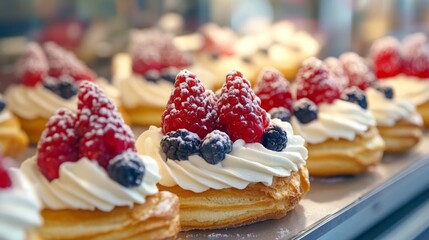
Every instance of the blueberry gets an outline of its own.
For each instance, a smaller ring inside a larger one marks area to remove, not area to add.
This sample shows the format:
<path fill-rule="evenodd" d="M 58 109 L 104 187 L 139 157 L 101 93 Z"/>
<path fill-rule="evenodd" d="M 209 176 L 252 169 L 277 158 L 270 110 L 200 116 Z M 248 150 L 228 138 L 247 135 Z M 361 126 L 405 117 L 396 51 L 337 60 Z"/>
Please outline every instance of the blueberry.
<path fill-rule="evenodd" d="M 306 124 L 311 122 L 312 121 L 317 119 L 318 111 L 318 109 L 314 102 L 313 102 L 307 98 L 302 98 L 295 102 L 294 107 L 294 113 L 299 122 L 303 123 L 301 124 Z"/>
<path fill-rule="evenodd" d="M 272 108 L 269 112 L 270 116 L 271 114 L 271 119 L 273 119 L 277 118 L 281 120 L 282 121 L 286 122 L 290 122 L 291 115 L 290 111 L 286 108 L 282 107 L 278 107 L 276 108 Z"/>
<path fill-rule="evenodd" d="M 62 98 L 67 100 L 71 98 L 77 94 L 77 88 L 73 80 L 67 77 L 62 77 L 58 80 L 49 78 L 44 80 L 43 85 L 45 88 L 51 91 Z"/>
<path fill-rule="evenodd" d="M 378 91 L 379 91 L 384 94 L 385 98 L 389 99 L 393 99 L 394 97 L 394 91 L 392 87 L 387 86 L 383 86 L 376 84 L 375 83 L 372 87 Z"/>
<path fill-rule="evenodd" d="M 132 151 L 133 150 L 128 150 L 118 155 L 110 161 L 108 167 L 107 171 L 110 178 L 121 185 L 128 188 L 132 187 L 136 187 L 141 185 L 145 171 L 145 167 L 142 161 L 136 152 Z"/>
<path fill-rule="evenodd" d="M 245 63 L 250 64 L 254 63 L 253 62 L 252 58 L 249 56 L 244 56 L 246 57 L 242 57 L 242 61 Z"/>
<path fill-rule="evenodd" d="M 232 152 L 232 142 L 227 134 L 219 130 L 215 130 L 210 133 L 202 140 L 200 150 L 201 155 L 207 163 L 212 164 L 216 164 L 224 160 L 226 156 L 226 154 Z"/>
<path fill-rule="evenodd" d="M 262 143 L 265 148 L 275 151 L 279 152 L 283 150 L 286 146 L 288 140 L 286 131 L 284 129 L 277 125 L 270 125 L 265 131 L 262 138 Z"/>
<path fill-rule="evenodd" d="M 162 138 L 161 143 L 161 147 L 163 151 L 169 159 L 176 160 L 188 160 L 188 157 L 199 152 L 199 148 L 201 141 L 198 135 L 185 129 L 177 129 L 179 130 L 169 132 Z"/>
<path fill-rule="evenodd" d="M 261 48 L 257 50 L 259 51 L 259 52 L 264 55 L 268 55 L 269 51 L 268 48 Z"/>
<path fill-rule="evenodd" d="M 220 57 L 218 53 L 213 53 L 211 54 L 210 55 L 210 59 L 213 60 L 218 60 Z"/>
<path fill-rule="evenodd" d="M 0 112 L 1 112 L 6 108 L 6 104 L 1 98 L 0 100 Z"/>
<path fill-rule="evenodd" d="M 180 70 L 174 67 L 169 67 L 161 72 L 161 78 L 166 80 L 174 84 L 176 77 L 179 71 Z"/>
<path fill-rule="evenodd" d="M 367 101 L 365 92 L 356 87 L 352 86 L 354 87 L 347 88 L 343 93 L 342 92 L 341 99 L 349 102 L 358 104 L 361 108 L 366 109 L 367 109 L 368 105 L 367 106 Z"/>
<path fill-rule="evenodd" d="M 145 75 L 145 79 L 150 82 L 154 82 L 156 83 L 161 77 L 159 71 L 155 70 L 151 70 L 147 71 Z"/>

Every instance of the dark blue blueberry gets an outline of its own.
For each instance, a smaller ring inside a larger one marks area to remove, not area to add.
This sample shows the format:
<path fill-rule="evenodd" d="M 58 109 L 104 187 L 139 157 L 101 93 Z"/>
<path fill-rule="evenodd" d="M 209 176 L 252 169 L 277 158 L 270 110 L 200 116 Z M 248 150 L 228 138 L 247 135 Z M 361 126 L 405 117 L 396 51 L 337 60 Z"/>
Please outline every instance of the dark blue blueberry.
<path fill-rule="evenodd" d="M 281 120 L 282 121 L 286 122 L 290 122 L 291 114 L 289 110 L 283 107 L 278 107 L 276 108 L 272 108 L 269 112 L 270 116 L 271 114 L 271 119 L 273 119 L 277 118 Z"/>
<path fill-rule="evenodd" d="M 211 54 L 210 55 L 210 59 L 213 60 L 218 60 L 220 57 L 218 53 L 213 53 Z"/>
<path fill-rule="evenodd" d="M 6 104 L 1 98 L 0 100 L 0 112 L 1 112 L 6 108 Z"/>
<path fill-rule="evenodd" d="M 146 80 L 150 82 L 154 82 L 156 83 L 161 77 L 159 71 L 155 70 L 150 70 L 146 72 L 145 76 L 144 76 Z"/>
<path fill-rule="evenodd" d="M 214 131 L 208 134 L 202 141 L 200 148 L 200 153 L 207 163 L 216 164 L 224 160 L 226 156 L 226 154 L 232 152 L 232 142 L 227 134 L 223 132 L 218 130 L 214 130 Z"/>
<path fill-rule="evenodd" d="M 262 143 L 265 148 L 275 151 L 279 152 L 283 150 L 286 147 L 288 140 L 286 131 L 284 129 L 277 125 L 270 125 L 265 131 L 262 138 Z"/>
<path fill-rule="evenodd" d="M 356 87 L 352 87 L 345 89 L 341 96 L 341 99 L 349 102 L 358 104 L 361 108 L 366 109 L 367 109 L 368 105 L 367 106 L 367 101 L 365 92 Z"/>
<path fill-rule="evenodd" d="M 43 86 L 54 93 L 62 98 L 67 100 L 73 97 L 77 94 L 77 88 L 75 84 L 71 79 L 62 77 L 58 80 L 52 79 L 47 79 L 43 82 Z"/>
<path fill-rule="evenodd" d="M 393 99 L 394 97 L 394 91 L 392 87 L 387 86 L 383 86 L 376 84 L 375 83 L 372 87 L 378 91 L 379 91 L 384 94 L 385 98 L 389 99 Z"/>
<path fill-rule="evenodd" d="M 317 119 L 318 115 L 318 109 L 314 102 L 313 102 L 307 98 L 302 98 L 295 102 L 294 107 L 294 114 L 300 123 L 305 124 L 309 123 L 312 121 Z"/>
<path fill-rule="evenodd" d="M 247 57 L 242 57 L 242 61 L 245 63 L 250 64 L 254 63 L 253 62 L 252 58 L 249 56 L 245 56 Z"/>
<path fill-rule="evenodd" d="M 174 160 L 188 160 L 188 157 L 199 152 L 199 148 L 201 141 L 198 135 L 185 129 L 180 129 L 168 133 L 161 139 L 161 147 L 163 151 L 167 156 L 167 158 Z"/>
<path fill-rule="evenodd" d="M 108 174 L 111 179 L 123 186 L 128 188 L 140 186 L 142 184 L 143 178 L 145 172 L 145 168 L 144 164 L 136 152 L 130 150 L 122 153 L 118 155 L 109 162 L 108 169 Z"/>
<path fill-rule="evenodd" d="M 161 72 L 161 78 L 170 82 L 174 84 L 175 82 L 176 77 L 179 71 L 180 70 L 174 67 L 169 67 Z"/>

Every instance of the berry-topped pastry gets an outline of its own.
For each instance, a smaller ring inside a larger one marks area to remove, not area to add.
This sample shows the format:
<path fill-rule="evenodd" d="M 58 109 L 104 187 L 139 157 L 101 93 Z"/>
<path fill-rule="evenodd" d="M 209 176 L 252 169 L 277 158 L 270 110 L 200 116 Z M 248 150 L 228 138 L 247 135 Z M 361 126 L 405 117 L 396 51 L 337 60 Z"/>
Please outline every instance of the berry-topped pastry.
<path fill-rule="evenodd" d="M 159 164 L 161 177 L 158 187 L 177 194 L 180 199 L 180 214 L 182 230 L 226 228 L 240 226 L 268 219 L 282 218 L 288 211 L 292 210 L 301 198 L 309 189 L 308 173 L 306 167 L 307 150 L 301 137 L 293 134 L 291 124 L 277 120 L 271 121 L 264 109 L 260 107 L 260 100 L 253 92 L 248 81 L 240 72 L 232 71 L 227 75 L 218 100 L 211 91 L 205 89 L 196 75 L 184 69 L 176 77 L 175 86 L 163 115 L 161 128 L 152 126 L 139 137 L 136 143 L 138 152 L 153 157 Z"/>
<path fill-rule="evenodd" d="M 21 167 L 22 172 L 29 178 L 43 204 L 42 216 L 45 224 L 38 230 L 43 239 L 160 239 L 173 238 L 179 230 L 179 202 L 177 196 L 168 192 L 159 192 L 156 184 L 159 179 L 157 162 L 150 157 L 140 155 L 135 151 L 134 137 L 130 129 L 124 122 L 114 105 L 95 84 L 84 80 L 78 88 L 78 110 L 76 114 L 67 109 L 60 109 L 49 120 L 38 144 L 36 155 L 26 160 Z"/>
<path fill-rule="evenodd" d="M 2 95 L 0 93 L 0 154 L 7 156 L 15 157 L 24 151 L 28 144 L 28 138 L 21 128 L 19 121 L 14 114 L 9 111 L 8 107 L 5 102 Z"/>
<path fill-rule="evenodd" d="M 40 239 L 34 229 L 42 224 L 42 219 L 40 215 L 41 205 L 32 186 L 26 177 L 17 169 L 9 167 L 13 164 L 11 159 L 4 158 L 0 155 L 0 239 L 9 240 L 35 240 Z"/>
<path fill-rule="evenodd" d="M 393 88 L 395 95 L 398 99 L 405 99 L 412 102 L 417 108 L 423 119 L 425 127 L 429 127 L 429 45 L 426 36 L 422 33 L 416 33 L 410 35 L 403 39 L 402 44 L 396 39 L 390 36 L 382 38 L 373 43 L 370 56 L 375 74 L 381 83 L 386 83 Z"/>
<path fill-rule="evenodd" d="M 160 125 L 162 113 L 165 105 L 168 101 L 169 95 L 173 87 L 175 76 L 182 68 L 189 67 L 203 76 L 203 80 L 208 84 L 214 79 L 214 75 L 202 68 L 192 63 L 190 56 L 186 53 L 181 51 L 174 45 L 172 36 L 154 29 L 133 31 L 130 36 L 130 53 L 121 53 L 116 55 L 113 60 L 113 73 L 115 85 L 120 89 L 122 96 L 121 100 L 134 125 Z"/>
<path fill-rule="evenodd" d="M 316 58 L 310 58 L 304 61 L 298 73 L 294 88 L 296 100 L 293 107 L 293 114 L 291 121 L 294 130 L 306 140 L 309 152 L 308 167 L 311 175 L 320 176 L 328 176 L 361 173 L 367 171 L 369 167 L 378 163 L 381 159 L 384 149 L 384 143 L 377 130 L 375 118 L 366 108 L 365 94 L 359 91 L 352 91 L 348 94 L 342 93 L 341 87 L 344 83 L 339 81 L 331 74 L 329 69 L 324 62 Z"/>
<path fill-rule="evenodd" d="M 340 58 L 349 81 L 350 88 L 343 91 L 342 98 L 356 101 L 355 98 L 360 99 L 364 99 L 366 94 L 366 104 L 359 104 L 364 108 L 368 108 L 374 116 L 380 134 L 385 142 L 387 152 L 401 152 L 409 150 L 415 146 L 420 140 L 422 136 L 422 119 L 420 115 L 417 111 L 413 103 L 405 99 L 401 99 L 396 96 L 396 92 L 389 84 L 389 82 L 377 81 L 372 72 L 365 63 L 364 59 L 354 53 L 349 52 L 341 55 Z"/>
<path fill-rule="evenodd" d="M 26 52 L 17 65 L 18 76 L 22 84 L 10 86 L 6 91 L 5 98 L 10 110 L 19 118 L 23 129 L 28 135 L 31 143 L 37 143 L 42 131 L 50 116 L 54 114 L 57 109 L 62 108 L 67 108 L 76 111 L 76 106 L 77 100 L 76 96 L 79 83 L 83 80 L 88 80 L 97 83 L 116 104 L 119 104 L 119 92 L 104 79 L 96 77 L 95 73 L 86 66 L 71 53 L 52 42 L 46 42 L 42 47 L 36 43 L 28 43 Z"/>

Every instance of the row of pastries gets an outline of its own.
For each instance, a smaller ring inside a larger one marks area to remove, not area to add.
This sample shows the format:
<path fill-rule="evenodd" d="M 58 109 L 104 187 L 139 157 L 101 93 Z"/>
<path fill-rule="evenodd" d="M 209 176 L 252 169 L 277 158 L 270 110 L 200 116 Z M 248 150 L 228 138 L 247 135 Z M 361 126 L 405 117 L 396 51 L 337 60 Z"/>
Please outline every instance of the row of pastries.
<path fill-rule="evenodd" d="M 376 41 L 367 60 L 352 52 L 322 60 L 312 57 L 300 61 L 299 71 L 286 77 L 283 70 L 276 68 L 281 63 L 261 59 L 257 50 L 249 62 L 226 50 L 224 42 L 217 43 L 216 38 L 227 33 L 213 27 L 202 33 L 205 48 L 191 57 L 174 44 L 174 38 L 155 30 L 134 31 L 131 35 L 129 52 L 116 55 L 112 62 L 113 84 L 100 77 L 70 52 L 53 43 L 30 43 L 17 68 L 20 83 L 9 87 L 5 92 L 0 117 L 1 125 L 0 138 L 4 155 L 14 157 L 26 148 L 28 143 L 37 144 L 36 154 L 24 161 L 19 169 L 11 168 L 9 158 L 0 159 L 0 239 L 173 239 L 179 231 L 237 227 L 268 219 L 282 218 L 299 203 L 304 194 L 310 190 L 309 176 L 324 177 L 365 173 L 381 162 L 384 152 L 410 152 L 422 138 L 424 126 L 428 124 L 429 84 L 429 54 L 426 36 L 420 33 L 410 35 L 401 42 L 391 36 Z M 129 124 L 149 127 L 140 136 L 134 137 Z M 277 40 L 271 45 L 289 44 Z M 293 83 L 286 80 L 296 74 Z M 221 31 L 214 35 L 204 32 Z"/>

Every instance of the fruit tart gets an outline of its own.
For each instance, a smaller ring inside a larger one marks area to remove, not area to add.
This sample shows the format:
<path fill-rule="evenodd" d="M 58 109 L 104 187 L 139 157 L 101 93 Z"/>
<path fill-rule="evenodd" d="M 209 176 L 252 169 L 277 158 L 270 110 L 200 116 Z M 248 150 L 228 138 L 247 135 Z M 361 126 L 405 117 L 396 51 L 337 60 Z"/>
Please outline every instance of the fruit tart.
<path fill-rule="evenodd" d="M 175 77 L 180 69 L 191 66 L 192 62 L 190 56 L 186 53 L 181 51 L 174 45 L 172 36 L 153 29 L 148 30 L 134 31 L 130 33 L 130 46 L 129 53 L 121 53 L 116 55 L 113 60 L 112 70 L 115 84 L 122 93 L 121 101 L 133 124 L 140 125 L 160 125 L 161 119 L 165 104 L 168 102 L 169 95 L 173 86 Z M 192 68 L 204 76 L 204 80 L 209 84 L 214 77 L 211 73 L 198 66 L 193 64 Z"/>
<path fill-rule="evenodd" d="M 29 43 L 25 53 L 18 63 L 17 67 L 20 84 L 13 85 L 7 88 L 5 94 L 5 99 L 8 104 L 9 108 L 19 119 L 23 129 L 29 137 L 31 143 L 36 144 L 50 116 L 52 116 L 59 107 L 67 108 L 76 111 L 76 90 L 79 84 L 83 80 L 89 80 L 97 83 L 117 105 L 119 102 L 119 92 L 112 86 L 108 84 L 106 80 L 99 78 L 70 52 L 51 42 L 48 42 L 42 47 L 36 43 Z"/>
<path fill-rule="evenodd" d="M 410 101 L 406 99 L 401 99 L 395 96 L 396 91 L 386 82 L 377 80 L 372 72 L 365 63 L 364 59 L 355 53 L 349 52 L 341 55 L 340 59 L 346 74 L 349 80 L 349 85 L 351 88 L 344 90 L 342 98 L 354 101 L 362 101 L 361 107 L 369 110 L 373 115 L 376 121 L 377 128 L 386 145 L 385 152 L 403 152 L 411 149 L 422 139 L 422 118 L 416 110 L 415 105 Z M 367 105 L 364 101 L 366 94 Z M 360 100 L 354 99 L 356 95 Z"/>
<path fill-rule="evenodd" d="M 21 128 L 19 121 L 9 110 L 4 100 L 2 95 L 0 93 L 0 153 L 5 156 L 16 157 L 25 150 L 28 144 L 28 138 Z"/>
<path fill-rule="evenodd" d="M 32 186 L 26 177 L 18 169 L 10 167 L 14 164 L 11 159 L 0 157 L 0 239 L 9 240 L 36 240 L 40 239 L 36 233 L 35 229 L 42 224 L 42 219 L 40 215 L 41 205 Z"/>
<path fill-rule="evenodd" d="M 167 192 L 159 192 L 156 184 L 159 179 L 157 162 L 150 157 L 137 154 L 133 135 L 130 129 L 125 123 L 113 104 L 94 83 L 83 81 L 78 88 L 78 110 L 77 115 L 67 109 L 60 109 L 50 119 L 38 144 L 36 155 L 26 160 L 21 167 L 22 172 L 30 179 L 43 205 L 42 216 L 45 224 L 37 230 L 43 239 L 160 239 L 173 238 L 179 230 L 179 200 L 174 194 Z"/>
<path fill-rule="evenodd" d="M 267 114 L 260 106 L 260 101 L 253 92 L 247 79 L 238 71 L 231 71 L 226 77 L 226 81 L 222 88 L 219 98 L 216 98 L 212 91 L 205 89 L 196 75 L 184 69 L 177 75 L 174 87 L 162 118 L 162 128 L 152 126 L 139 137 L 136 143 L 138 152 L 153 157 L 159 165 L 161 178 L 158 185 L 160 189 L 168 190 L 178 195 L 180 200 L 181 230 L 230 228 L 270 219 L 282 218 L 297 205 L 303 194 L 309 190 L 309 181 L 306 166 L 307 150 L 304 145 L 304 141 L 300 136 L 294 135 L 290 124 L 279 120 L 270 121 Z"/>
<path fill-rule="evenodd" d="M 296 99 L 293 106 L 293 114 L 291 121 L 294 130 L 306 140 L 309 153 L 307 165 L 311 176 L 330 176 L 361 173 L 367 171 L 369 167 L 378 163 L 382 157 L 385 145 L 376 127 L 376 122 L 372 114 L 364 108 L 365 98 L 361 98 L 354 92 L 342 99 L 340 84 L 330 73 L 325 63 L 317 58 L 312 57 L 304 61 L 298 73 L 294 88 L 294 95 Z"/>
<path fill-rule="evenodd" d="M 397 98 L 401 99 L 405 99 L 412 102 L 417 108 L 423 119 L 425 127 L 429 127 L 429 47 L 427 37 L 422 33 L 416 33 L 406 37 L 401 43 L 396 39 L 390 36 L 379 39 L 372 46 L 370 56 L 374 71 L 378 79 L 389 84 L 393 89 Z"/>

